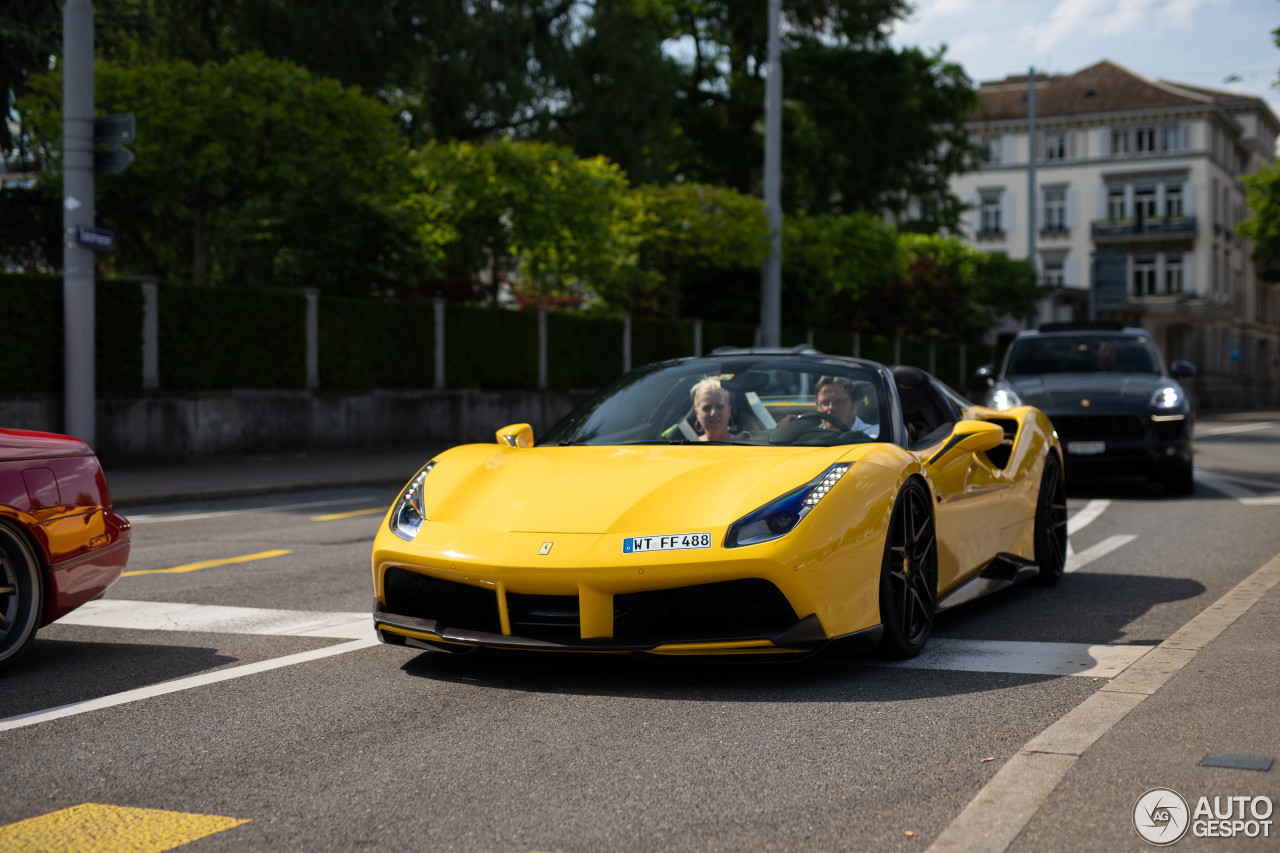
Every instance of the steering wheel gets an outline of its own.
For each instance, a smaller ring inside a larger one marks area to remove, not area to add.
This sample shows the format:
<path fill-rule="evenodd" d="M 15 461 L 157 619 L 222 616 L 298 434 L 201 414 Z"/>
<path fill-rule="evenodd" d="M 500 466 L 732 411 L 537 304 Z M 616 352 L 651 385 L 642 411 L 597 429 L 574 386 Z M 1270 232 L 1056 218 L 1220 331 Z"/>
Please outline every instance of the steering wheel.
<path fill-rule="evenodd" d="M 820 411 L 814 411 L 810 412 L 804 412 L 795 416 L 795 420 L 801 420 L 817 418 L 827 421 L 838 430 L 842 432 L 850 431 L 851 427 L 838 418 L 828 413 Z"/>

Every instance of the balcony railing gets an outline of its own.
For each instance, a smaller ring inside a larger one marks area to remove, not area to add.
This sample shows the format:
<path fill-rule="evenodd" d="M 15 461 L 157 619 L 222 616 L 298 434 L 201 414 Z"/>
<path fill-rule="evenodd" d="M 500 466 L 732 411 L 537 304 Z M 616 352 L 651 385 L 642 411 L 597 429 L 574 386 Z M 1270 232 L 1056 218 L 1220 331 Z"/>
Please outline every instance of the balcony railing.
<path fill-rule="evenodd" d="M 1195 233 L 1196 223 L 1194 215 L 1184 217 L 1160 217 L 1112 220 L 1097 220 L 1092 223 L 1092 235 L 1094 239 L 1124 239 L 1142 236 L 1159 237 L 1173 235 L 1190 235 Z"/>

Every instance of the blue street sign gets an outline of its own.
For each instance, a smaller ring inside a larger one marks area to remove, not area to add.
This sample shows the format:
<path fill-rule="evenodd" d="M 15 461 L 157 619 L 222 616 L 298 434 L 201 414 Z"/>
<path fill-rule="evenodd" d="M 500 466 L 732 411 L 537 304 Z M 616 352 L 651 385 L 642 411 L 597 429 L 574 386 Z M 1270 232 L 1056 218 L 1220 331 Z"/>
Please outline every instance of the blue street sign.
<path fill-rule="evenodd" d="M 114 236 L 111 231 L 83 226 L 76 226 L 75 242 L 82 247 L 99 251 L 114 251 Z"/>
<path fill-rule="evenodd" d="M 1242 359 L 1242 348 L 1239 346 L 1232 346 L 1229 350 L 1229 360 L 1232 362 L 1240 362 Z"/>

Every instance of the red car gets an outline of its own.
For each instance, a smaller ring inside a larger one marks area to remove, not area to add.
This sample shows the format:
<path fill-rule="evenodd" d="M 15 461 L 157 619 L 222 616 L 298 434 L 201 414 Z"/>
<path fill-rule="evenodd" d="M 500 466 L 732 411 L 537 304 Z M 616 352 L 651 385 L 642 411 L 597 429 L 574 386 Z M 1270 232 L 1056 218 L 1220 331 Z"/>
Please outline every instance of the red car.
<path fill-rule="evenodd" d="M 106 481 L 94 452 L 87 444 L 73 437 L 41 432 L 0 429 L 0 670 L 11 663 L 25 650 L 39 629 L 100 595 L 122 575 L 130 549 L 130 522 L 113 510 Z"/>

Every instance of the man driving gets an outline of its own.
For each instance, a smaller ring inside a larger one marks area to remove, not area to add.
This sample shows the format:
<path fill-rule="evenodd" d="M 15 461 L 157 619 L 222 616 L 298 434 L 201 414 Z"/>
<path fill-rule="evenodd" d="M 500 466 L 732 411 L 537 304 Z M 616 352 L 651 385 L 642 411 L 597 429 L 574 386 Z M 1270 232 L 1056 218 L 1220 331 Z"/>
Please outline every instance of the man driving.
<path fill-rule="evenodd" d="M 868 383 L 855 382 L 847 378 L 834 376 L 822 376 L 816 386 L 816 402 L 818 412 L 831 416 L 834 420 L 823 419 L 822 427 L 828 429 L 839 429 L 846 427 L 851 430 L 861 432 L 873 439 L 878 438 L 878 423 L 867 423 L 858 416 L 859 406 L 866 412 L 872 405 L 871 389 Z"/>

